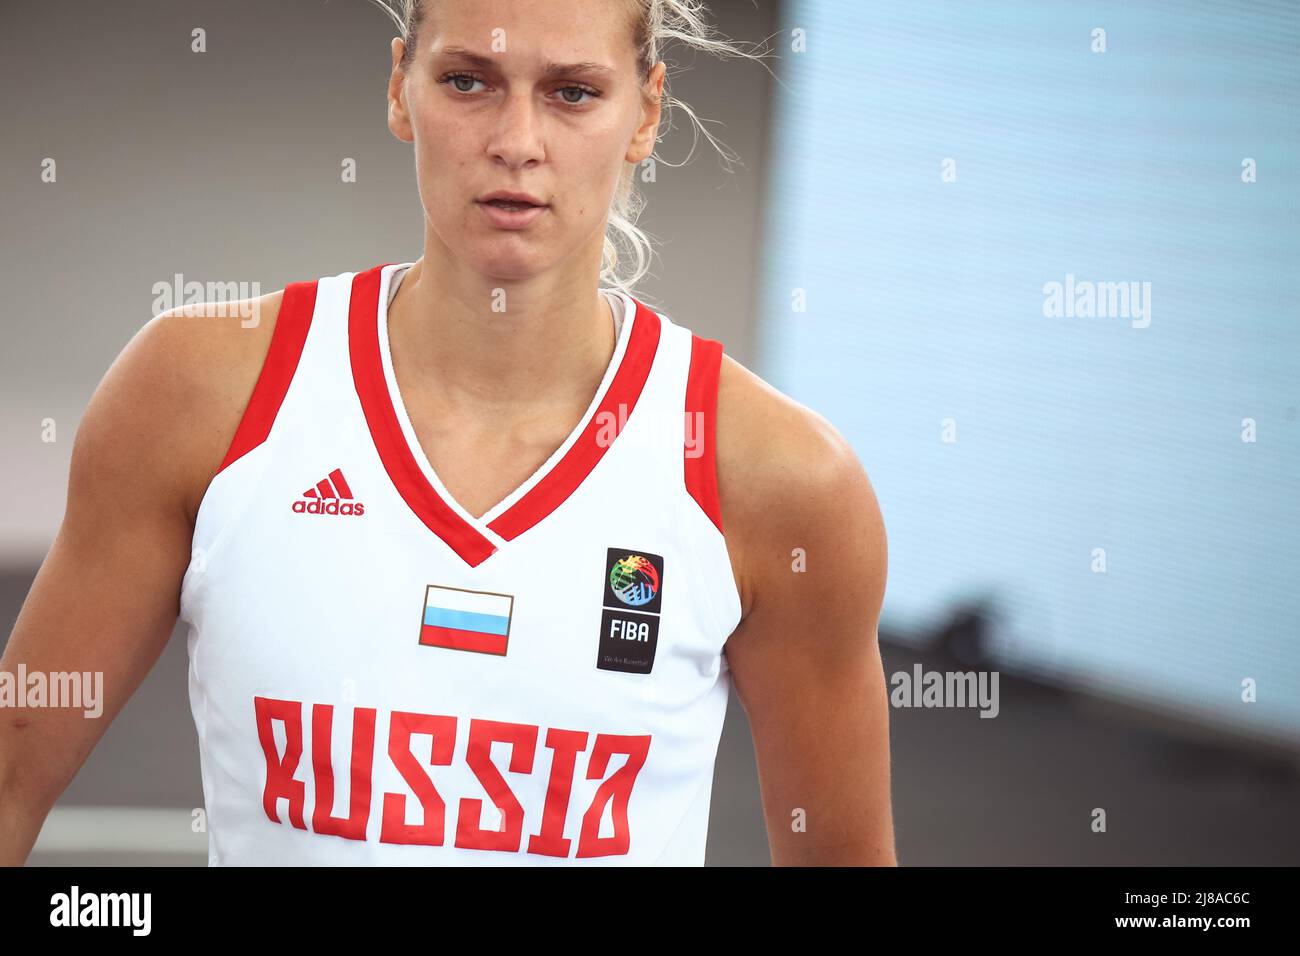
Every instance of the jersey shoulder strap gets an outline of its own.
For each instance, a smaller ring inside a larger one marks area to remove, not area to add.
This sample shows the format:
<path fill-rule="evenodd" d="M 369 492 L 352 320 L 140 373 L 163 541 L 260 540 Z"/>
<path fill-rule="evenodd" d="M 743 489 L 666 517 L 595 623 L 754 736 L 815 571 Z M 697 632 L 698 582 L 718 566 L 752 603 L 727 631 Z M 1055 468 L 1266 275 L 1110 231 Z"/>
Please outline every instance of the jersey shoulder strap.
<path fill-rule="evenodd" d="M 721 363 L 724 347 L 720 341 L 704 338 L 692 332 L 690 357 L 685 394 L 684 476 L 687 490 L 719 532 L 723 531 L 719 499 L 716 459 L 716 415 Z"/>
<path fill-rule="evenodd" d="M 318 284 L 317 280 L 292 283 L 285 287 L 275 325 L 261 371 L 230 446 L 218 470 L 218 475 L 230 465 L 260 445 L 267 439 L 297 369 L 310 328 L 316 304 Z"/>

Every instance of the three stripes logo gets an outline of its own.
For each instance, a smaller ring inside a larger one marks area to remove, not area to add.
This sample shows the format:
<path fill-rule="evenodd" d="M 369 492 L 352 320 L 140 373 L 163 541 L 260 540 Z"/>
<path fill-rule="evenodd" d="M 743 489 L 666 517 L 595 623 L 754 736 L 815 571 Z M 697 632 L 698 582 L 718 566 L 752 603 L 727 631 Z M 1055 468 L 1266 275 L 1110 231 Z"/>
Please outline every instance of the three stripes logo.
<path fill-rule="evenodd" d="M 292 510 L 299 514 L 342 515 L 355 515 L 359 516 L 364 514 L 364 503 L 355 500 L 352 492 L 340 469 L 336 468 L 314 486 L 303 492 L 301 497 L 292 503 Z"/>

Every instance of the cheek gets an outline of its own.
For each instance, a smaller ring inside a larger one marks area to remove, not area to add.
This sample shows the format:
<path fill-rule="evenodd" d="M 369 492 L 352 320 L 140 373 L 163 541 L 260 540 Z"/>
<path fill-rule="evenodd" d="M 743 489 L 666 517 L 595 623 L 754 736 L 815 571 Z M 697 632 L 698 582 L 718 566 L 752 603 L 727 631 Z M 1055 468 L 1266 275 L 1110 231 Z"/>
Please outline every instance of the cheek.
<path fill-rule="evenodd" d="M 472 156 L 463 129 L 457 130 L 453 124 L 425 120 L 415 130 L 415 155 L 417 171 L 426 199 L 436 201 L 440 204 L 453 202 L 460 191 L 471 188 L 464 181 L 472 164 Z"/>
<path fill-rule="evenodd" d="M 444 177 L 455 168 L 466 165 L 469 150 L 465 128 L 455 122 L 453 113 L 438 109 L 436 90 L 418 89 L 411 92 L 409 103 L 416 163 L 418 171 Z"/>
<path fill-rule="evenodd" d="M 601 138 L 585 138 L 576 146 L 566 149 L 562 155 L 552 155 L 555 167 L 564 170 L 565 179 L 571 186 L 572 208 L 577 216 L 594 216 L 603 214 L 602 200 L 612 195 L 624 163 L 624 142 L 615 134 L 602 131 Z"/>
<path fill-rule="evenodd" d="M 449 134 L 449 125 L 436 117 L 421 116 L 414 126 L 416 156 L 421 166 L 443 164 L 449 161 L 449 154 L 456 149 L 456 137 Z"/>

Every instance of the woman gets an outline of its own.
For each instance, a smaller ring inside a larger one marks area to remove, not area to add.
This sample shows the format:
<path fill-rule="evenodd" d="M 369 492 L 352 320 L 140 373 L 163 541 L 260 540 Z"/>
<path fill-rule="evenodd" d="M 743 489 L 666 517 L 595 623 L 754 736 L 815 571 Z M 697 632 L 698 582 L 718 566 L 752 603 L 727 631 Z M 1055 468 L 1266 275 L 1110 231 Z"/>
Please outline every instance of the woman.
<path fill-rule="evenodd" d="M 76 436 L 65 519 L 6 646 L 3 669 L 103 671 L 106 721 L 53 709 L 7 713 L 0 724 L 0 861 L 25 860 L 47 812 L 158 656 L 179 616 L 189 625 L 190 695 L 199 738 L 212 864 L 702 864 L 714 759 L 732 680 L 752 724 L 772 859 L 779 864 L 892 864 L 887 699 L 875 631 L 886 577 L 886 537 L 869 481 L 850 448 L 825 420 L 775 391 L 707 341 L 634 299 L 618 272 L 613 238 L 644 239 L 630 222 L 632 173 L 656 144 L 666 69 L 656 52 L 668 37 L 714 52 L 737 52 L 711 36 L 695 0 L 416 1 L 396 13 L 404 38 L 393 39 L 388 126 L 413 147 L 426 228 L 421 258 L 298 283 L 233 308 L 162 314 L 134 337 L 96 391 Z"/>

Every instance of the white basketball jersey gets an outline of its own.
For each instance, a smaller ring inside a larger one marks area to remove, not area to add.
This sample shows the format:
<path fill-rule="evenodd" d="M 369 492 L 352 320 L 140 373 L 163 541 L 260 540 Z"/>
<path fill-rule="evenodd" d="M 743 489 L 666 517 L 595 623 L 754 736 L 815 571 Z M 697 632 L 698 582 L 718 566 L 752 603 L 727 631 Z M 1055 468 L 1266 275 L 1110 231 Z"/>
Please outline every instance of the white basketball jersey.
<path fill-rule="evenodd" d="M 180 600 L 188 632 L 190 698 L 200 749 L 211 864 L 539 865 L 543 864 L 703 864 L 713 769 L 730 685 L 723 645 L 740 620 L 740 603 L 719 517 L 713 438 L 721 343 L 699 337 L 622 292 L 613 292 L 622 311 L 613 358 L 587 411 L 560 448 L 525 482 L 479 518 L 449 496 L 421 448 L 395 382 L 388 342 L 387 303 L 408 262 L 288 285 L 260 377 L 225 460 L 201 502 Z"/>

